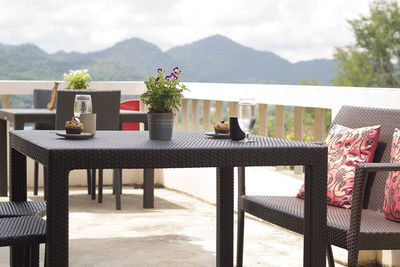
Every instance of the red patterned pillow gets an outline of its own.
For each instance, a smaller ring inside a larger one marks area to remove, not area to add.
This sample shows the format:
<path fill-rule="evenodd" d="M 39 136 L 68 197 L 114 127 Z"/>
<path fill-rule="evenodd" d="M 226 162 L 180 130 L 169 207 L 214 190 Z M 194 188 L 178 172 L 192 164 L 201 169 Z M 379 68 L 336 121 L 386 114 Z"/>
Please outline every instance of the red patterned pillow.
<path fill-rule="evenodd" d="M 352 200 L 352 195 L 355 173 L 355 167 L 357 163 L 373 162 L 373 159 L 375 150 L 377 146 L 380 132 L 380 126 L 375 126 L 353 129 L 348 128 L 340 125 L 334 125 L 329 132 L 325 143 L 328 147 L 327 199 L 327 203 L 331 205 L 346 208 L 351 208 Z M 297 195 L 298 198 L 304 198 L 304 184 Z"/>
<path fill-rule="evenodd" d="M 400 187 L 399 189 L 400 183 L 400 171 L 392 171 L 394 172 L 389 172 L 387 182 L 386 182 L 384 203 L 383 208 L 385 216 L 387 219 L 400 222 Z M 400 163 L 400 129 L 395 129 L 392 142 L 390 158 L 390 163 Z"/>

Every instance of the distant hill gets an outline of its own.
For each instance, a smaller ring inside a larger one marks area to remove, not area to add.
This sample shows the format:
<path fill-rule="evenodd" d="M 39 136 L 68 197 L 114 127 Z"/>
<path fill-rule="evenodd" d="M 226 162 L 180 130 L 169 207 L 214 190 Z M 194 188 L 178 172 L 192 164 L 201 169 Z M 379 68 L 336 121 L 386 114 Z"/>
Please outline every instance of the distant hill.
<path fill-rule="evenodd" d="M 0 44 L 0 79 L 33 80 L 61 80 L 64 73 L 71 69 L 88 68 L 94 80 L 144 80 L 156 73 L 156 69 L 160 67 L 170 70 L 177 65 L 183 70 L 183 81 L 241 83 L 262 83 L 299 84 L 302 78 L 309 80 L 315 78 L 321 85 L 330 85 L 335 74 L 333 61 L 325 59 L 306 61 L 293 64 L 273 53 L 264 51 L 259 51 L 241 45 L 221 35 L 215 35 L 186 45 L 176 47 L 164 52 L 155 45 L 138 38 L 134 38 L 120 42 L 109 48 L 100 51 L 85 53 L 72 52 L 68 53 L 61 51 L 50 55 L 33 44 L 14 45 L 6 45 Z"/>

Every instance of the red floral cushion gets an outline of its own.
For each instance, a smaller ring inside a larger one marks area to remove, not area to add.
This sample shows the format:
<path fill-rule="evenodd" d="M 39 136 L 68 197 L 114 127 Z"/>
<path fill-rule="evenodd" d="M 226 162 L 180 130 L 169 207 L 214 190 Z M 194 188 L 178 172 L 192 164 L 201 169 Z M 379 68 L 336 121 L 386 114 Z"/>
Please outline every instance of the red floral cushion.
<path fill-rule="evenodd" d="M 394 172 L 389 172 L 387 182 L 386 182 L 384 203 L 383 207 L 385 218 L 391 220 L 400 222 L 400 187 L 399 189 L 400 183 L 400 171 L 392 171 Z M 392 142 L 390 158 L 390 163 L 400 163 L 400 129 L 395 129 Z"/>
<path fill-rule="evenodd" d="M 327 198 L 327 203 L 331 205 L 346 208 L 351 208 L 352 202 L 352 192 L 355 174 L 355 167 L 357 163 L 372 162 L 377 145 L 380 132 L 380 126 L 375 126 L 353 129 L 348 128 L 340 125 L 334 125 L 330 130 L 324 144 L 328 146 Z M 298 198 L 304 198 L 304 184 L 297 195 Z"/>

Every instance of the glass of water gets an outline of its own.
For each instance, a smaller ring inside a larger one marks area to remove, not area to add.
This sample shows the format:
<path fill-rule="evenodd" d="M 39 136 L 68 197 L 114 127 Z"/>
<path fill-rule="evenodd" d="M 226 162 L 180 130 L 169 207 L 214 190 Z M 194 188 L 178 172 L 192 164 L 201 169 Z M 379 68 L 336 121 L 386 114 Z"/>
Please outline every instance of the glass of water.
<path fill-rule="evenodd" d="M 247 99 L 240 99 L 239 101 L 238 118 L 238 122 L 241 129 L 246 135 L 244 139 L 240 142 L 254 142 L 254 140 L 252 140 L 248 139 L 248 136 L 250 132 L 251 132 L 255 125 L 256 117 L 256 104 L 255 99 L 249 99 L 251 98 Z"/>
<path fill-rule="evenodd" d="M 74 109 L 74 116 L 80 116 L 80 114 L 83 114 L 92 113 L 92 104 L 91 95 L 77 95 L 75 96 Z"/>

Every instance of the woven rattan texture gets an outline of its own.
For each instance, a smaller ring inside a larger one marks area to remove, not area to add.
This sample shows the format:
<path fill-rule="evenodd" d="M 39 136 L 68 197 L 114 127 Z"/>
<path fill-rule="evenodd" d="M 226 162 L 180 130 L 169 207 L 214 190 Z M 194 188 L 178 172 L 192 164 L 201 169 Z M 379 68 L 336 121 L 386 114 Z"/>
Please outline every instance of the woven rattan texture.
<path fill-rule="evenodd" d="M 35 215 L 44 216 L 46 208 L 46 203 L 42 201 L 22 201 L 20 202 L 17 201 L 13 202 L 0 202 L 0 217 L 11 217 L 24 216 Z"/>
<path fill-rule="evenodd" d="M 23 122 L 48 122 L 53 123 L 55 119 L 55 113 L 54 111 L 50 111 L 46 109 L 0 109 L 0 119 L 7 120 L 13 122 L 19 121 L 18 125 L 14 125 L 19 127 L 24 126 L 20 124 Z"/>
<path fill-rule="evenodd" d="M 219 167 L 217 194 L 217 222 L 224 221 L 230 223 L 232 211 L 233 189 L 232 173 L 234 166 L 258 166 L 291 164 L 308 165 L 308 172 L 309 180 L 319 174 L 326 173 L 326 160 L 327 148 L 319 144 L 298 142 L 257 136 L 252 136 L 256 143 L 242 143 L 230 140 L 208 138 L 204 132 L 174 132 L 172 140 L 168 141 L 149 140 L 148 132 L 126 131 L 97 131 L 95 137 L 87 140 L 69 140 L 59 137 L 48 131 L 10 131 L 11 160 L 23 166 L 24 162 L 19 152 L 37 160 L 48 167 L 48 183 L 47 222 L 48 226 L 47 243 L 50 264 L 58 264 L 65 267 L 68 257 L 68 173 L 71 169 L 102 168 L 168 168 L 191 167 Z M 324 226 L 324 216 L 311 218 L 313 227 L 307 228 L 306 235 L 313 239 L 305 244 L 312 249 L 307 249 L 309 255 L 316 254 L 307 261 L 312 265 L 315 258 L 319 264 L 324 258 Z M 232 265 L 232 258 L 229 253 L 230 247 L 233 243 L 233 231 L 229 230 L 230 226 L 217 223 L 217 241 L 218 245 L 217 254 L 217 264 L 224 266 Z M 314 214 L 321 214 L 321 205 L 324 194 L 315 194 L 311 196 L 313 205 L 309 210 Z M 312 185 L 312 192 L 323 192 L 322 188 L 326 189 L 326 180 L 317 180 Z M 22 181 L 17 181 L 12 186 L 16 199 L 23 199 L 24 192 L 19 190 Z M 23 173 L 18 169 L 13 169 L 16 178 Z"/>
<path fill-rule="evenodd" d="M 149 140 L 148 132 L 124 131 L 97 131 L 96 137 L 86 140 L 68 140 L 57 136 L 53 133 L 46 131 L 11 131 L 10 138 L 13 147 L 26 151 L 28 156 L 46 165 L 51 156 L 64 159 L 64 165 L 69 168 L 100 168 L 100 164 L 104 168 L 144 168 L 197 167 L 234 166 L 255 166 L 278 165 L 285 161 L 289 164 L 307 164 L 308 160 L 309 150 L 319 150 L 322 154 L 325 148 L 313 143 L 309 144 L 265 137 L 253 137 L 257 142 L 247 144 L 225 139 L 213 139 L 206 137 L 203 132 L 175 132 L 171 141 Z"/>
<path fill-rule="evenodd" d="M 47 108 L 47 104 L 48 104 L 51 98 L 52 90 L 38 89 L 34 89 L 33 92 L 33 108 L 36 109 L 40 109 Z M 35 125 L 35 129 L 38 130 L 50 130 L 54 129 L 54 122 L 52 123 L 36 123 Z"/>
<path fill-rule="evenodd" d="M 351 210 L 347 210 L 329 206 L 327 207 L 328 243 L 349 249 L 348 266 L 357 266 L 358 249 L 400 249 L 400 224 L 386 220 L 383 215 L 382 210 L 385 186 L 388 172 L 383 171 L 372 173 L 367 177 L 368 170 L 375 171 L 379 170 L 379 166 L 388 169 L 388 163 L 375 163 L 368 169 L 368 163 L 357 166 L 356 178 L 353 190 L 353 206 Z M 377 125 L 382 125 L 378 147 L 375 154 L 374 162 L 389 162 L 392 136 L 395 128 L 400 126 L 400 110 L 356 107 L 344 106 L 339 112 L 333 122 L 350 128 L 356 128 Z M 291 197 L 281 197 L 241 196 L 239 200 L 239 209 L 299 233 L 303 233 L 304 215 L 304 201 Z M 244 173 L 239 179 L 239 188 L 244 188 Z M 392 166 L 393 171 L 399 166 Z M 363 210 L 363 206 L 369 208 Z M 326 179 L 326 176 L 320 178 Z"/>
<path fill-rule="evenodd" d="M 298 233 L 303 233 L 304 201 L 296 198 L 283 196 L 284 197 L 274 196 L 247 196 L 240 199 L 240 205 L 246 212 Z M 382 212 L 371 210 L 364 210 L 362 215 L 361 222 L 360 238 L 361 240 L 360 249 L 373 249 L 377 246 L 373 243 L 380 243 L 379 248 L 392 248 L 394 244 L 400 245 L 400 224 L 395 222 L 384 219 Z M 346 234 L 350 227 L 350 216 L 351 210 L 338 208 L 332 206 L 328 206 L 327 222 L 328 228 L 328 239 L 331 240 L 331 244 L 341 247 L 346 247 Z"/>
<path fill-rule="evenodd" d="M 41 217 L 37 216 L 22 216 L 24 217 L 4 218 L 0 218 L 0 246 L 20 245 L 24 244 L 39 243 L 44 243 L 46 238 L 46 222 Z"/>

